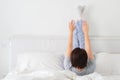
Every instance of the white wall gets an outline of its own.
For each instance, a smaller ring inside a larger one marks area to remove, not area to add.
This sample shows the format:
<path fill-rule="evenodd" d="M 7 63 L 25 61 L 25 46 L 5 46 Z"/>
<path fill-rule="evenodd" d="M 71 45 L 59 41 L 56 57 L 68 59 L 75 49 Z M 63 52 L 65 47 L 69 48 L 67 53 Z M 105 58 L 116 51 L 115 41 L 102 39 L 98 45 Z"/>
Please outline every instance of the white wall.
<path fill-rule="evenodd" d="M 87 14 L 87 19 L 89 23 L 90 27 L 90 35 L 93 36 L 120 36 L 120 14 L 119 16 L 120 12 L 119 6 L 120 0 L 0 0 L 0 75 L 7 73 L 8 69 L 8 49 L 7 45 L 8 41 L 8 38 L 14 35 L 38 35 L 63 35 L 67 36 L 68 30 L 68 22 L 72 19 L 76 19 L 77 13 L 77 6 L 80 4 L 86 4 L 88 5 Z"/>

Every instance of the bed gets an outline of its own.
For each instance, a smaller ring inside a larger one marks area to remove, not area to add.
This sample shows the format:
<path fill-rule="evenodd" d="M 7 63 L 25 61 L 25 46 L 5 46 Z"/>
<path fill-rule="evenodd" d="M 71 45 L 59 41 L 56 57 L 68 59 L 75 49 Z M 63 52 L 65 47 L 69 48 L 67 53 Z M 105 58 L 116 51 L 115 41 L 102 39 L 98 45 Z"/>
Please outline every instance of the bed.
<path fill-rule="evenodd" d="M 63 36 L 38 36 L 20 35 L 18 36 L 12 36 L 14 37 L 10 38 L 9 49 L 10 53 L 9 54 L 9 71 L 8 75 L 2 80 L 65 80 L 75 80 L 71 78 L 73 78 L 75 74 L 68 71 L 64 71 L 63 65 L 64 55 L 66 49 L 67 43 L 67 37 Z M 120 58 L 120 38 L 118 37 L 91 37 L 91 43 L 93 51 L 93 52 L 96 56 L 96 68 L 95 72 L 99 73 L 103 78 L 104 79 L 96 79 L 99 80 L 120 80 L 120 62 L 119 64 Z M 58 76 L 53 78 L 53 74 L 49 72 L 54 72 L 55 76 Z M 85 80 L 92 80 L 90 79 L 82 79 Z M 47 78 L 44 76 L 47 75 Z M 56 78 L 59 77 L 59 79 Z M 17 75 L 20 74 L 19 76 Z M 94 80 L 96 80 L 95 78 Z M 99 78 L 99 75 L 98 76 Z"/>

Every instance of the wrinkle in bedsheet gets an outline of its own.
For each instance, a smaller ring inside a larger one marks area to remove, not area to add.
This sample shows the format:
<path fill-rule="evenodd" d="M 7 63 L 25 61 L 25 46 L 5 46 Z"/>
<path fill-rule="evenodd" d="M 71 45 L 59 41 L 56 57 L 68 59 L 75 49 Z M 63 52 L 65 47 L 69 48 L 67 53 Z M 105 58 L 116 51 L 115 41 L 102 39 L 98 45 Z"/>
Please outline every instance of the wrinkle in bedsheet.
<path fill-rule="evenodd" d="M 74 73 L 68 70 L 65 70 L 61 71 L 56 71 L 52 72 L 48 71 L 35 71 L 28 73 L 21 73 L 13 72 L 9 73 L 4 79 L 1 80 L 104 80 L 102 76 L 99 74 L 95 72 L 88 75 L 82 76 L 78 76 Z"/>

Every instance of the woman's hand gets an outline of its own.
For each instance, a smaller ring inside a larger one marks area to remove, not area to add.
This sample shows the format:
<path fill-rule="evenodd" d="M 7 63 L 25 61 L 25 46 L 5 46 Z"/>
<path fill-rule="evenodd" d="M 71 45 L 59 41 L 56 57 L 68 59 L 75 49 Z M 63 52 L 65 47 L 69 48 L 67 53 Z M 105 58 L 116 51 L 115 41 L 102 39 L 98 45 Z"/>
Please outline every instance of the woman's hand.
<path fill-rule="evenodd" d="M 88 30 L 89 32 L 87 21 L 83 21 L 82 27 L 83 25 L 82 29 L 84 34 L 88 34 Z"/>
<path fill-rule="evenodd" d="M 72 20 L 71 21 L 69 24 L 69 29 L 72 33 L 74 31 L 75 27 L 75 22 L 76 21 Z"/>

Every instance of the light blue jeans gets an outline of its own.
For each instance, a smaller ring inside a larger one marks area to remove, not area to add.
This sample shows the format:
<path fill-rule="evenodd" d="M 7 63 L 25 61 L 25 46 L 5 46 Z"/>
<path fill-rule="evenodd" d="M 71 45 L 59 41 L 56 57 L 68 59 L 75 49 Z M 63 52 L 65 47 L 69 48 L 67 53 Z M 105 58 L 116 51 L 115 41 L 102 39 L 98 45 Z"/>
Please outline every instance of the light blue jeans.
<path fill-rule="evenodd" d="M 78 47 L 84 49 L 85 49 L 84 35 L 84 34 L 82 30 L 82 20 L 80 20 L 75 23 L 75 27 L 76 27 L 73 34 L 73 49 Z"/>

